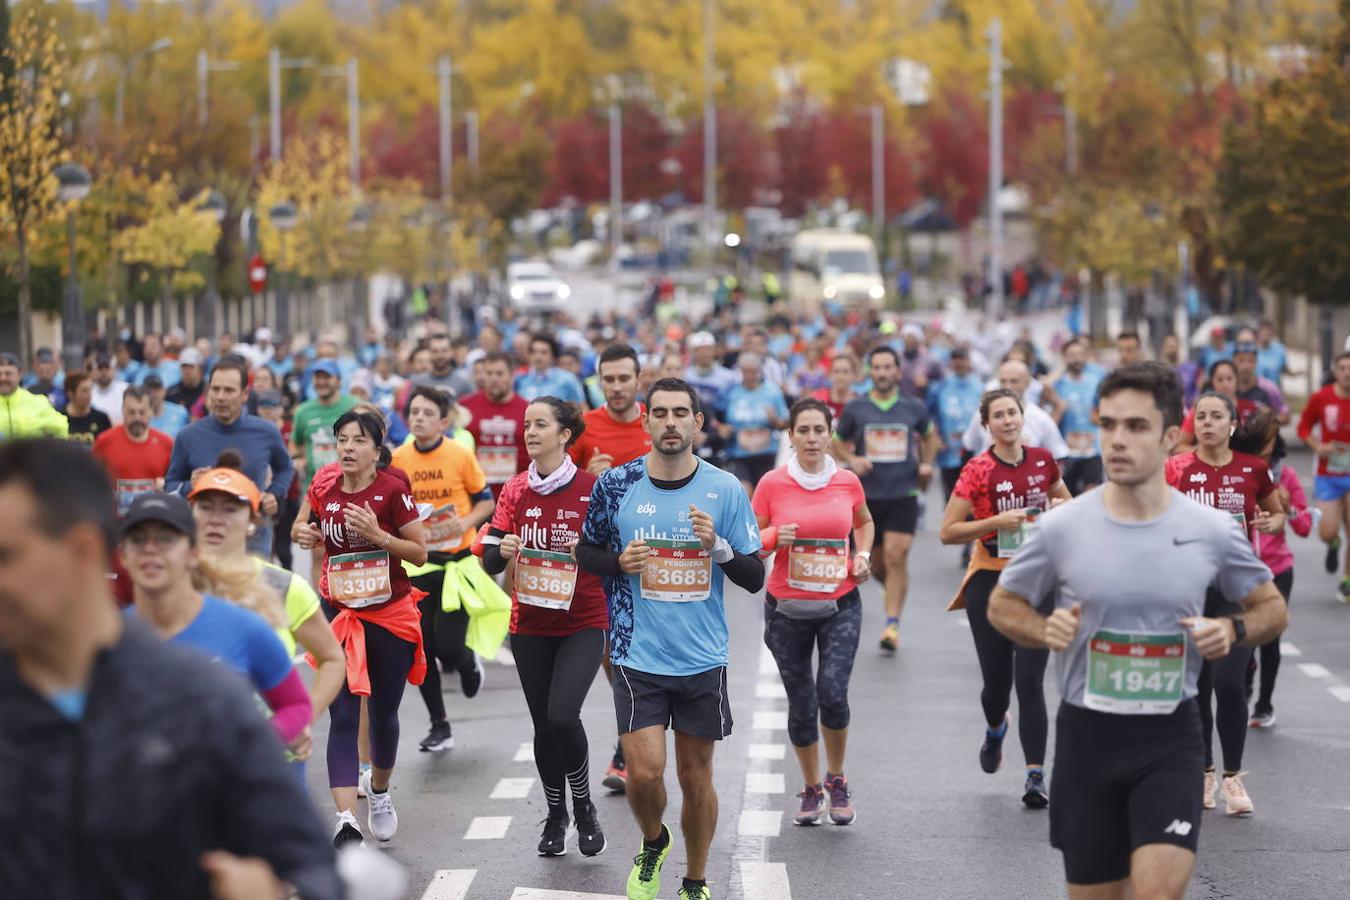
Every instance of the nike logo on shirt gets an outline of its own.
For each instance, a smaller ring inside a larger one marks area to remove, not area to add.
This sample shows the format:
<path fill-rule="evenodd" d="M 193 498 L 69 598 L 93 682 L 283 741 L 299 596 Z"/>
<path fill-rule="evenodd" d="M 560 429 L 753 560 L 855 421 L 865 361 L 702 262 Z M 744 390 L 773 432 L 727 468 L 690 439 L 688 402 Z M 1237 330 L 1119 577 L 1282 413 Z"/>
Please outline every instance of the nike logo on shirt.
<path fill-rule="evenodd" d="M 1174 546 L 1182 546 L 1188 544 L 1199 542 L 1203 538 L 1193 538 L 1184 540 L 1174 536 L 1173 541 Z"/>

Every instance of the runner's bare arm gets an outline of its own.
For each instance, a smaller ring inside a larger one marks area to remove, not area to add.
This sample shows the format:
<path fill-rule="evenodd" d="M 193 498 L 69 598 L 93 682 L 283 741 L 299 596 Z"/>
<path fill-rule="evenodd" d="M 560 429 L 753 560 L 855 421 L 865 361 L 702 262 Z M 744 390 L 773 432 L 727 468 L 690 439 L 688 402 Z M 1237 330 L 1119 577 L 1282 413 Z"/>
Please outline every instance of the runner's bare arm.
<path fill-rule="evenodd" d="M 1260 510 L 1254 523 L 1257 530 L 1267 534 L 1276 534 L 1284 530 L 1286 522 L 1286 516 L 1282 499 L 1279 491 L 1275 490 L 1259 501 Z"/>
<path fill-rule="evenodd" d="M 1273 581 L 1266 581 L 1241 600 L 1243 619 L 1247 633 L 1245 644 L 1252 646 L 1260 646 L 1275 638 L 1283 632 L 1288 623 L 1288 614 L 1287 607 Z"/>
<path fill-rule="evenodd" d="M 337 696 L 345 680 L 345 653 L 333 633 L 325 617 L 317 611 L 293 631 L 297 643 L 313 656 L 316 664 L 316 672 L 310 692 L 313 719 L 316 723 Z"/>
<path fill-rule="evenodd" d="M 497 502 L 492 496 L 489 488 L 484 491 L 471 497 L 474 503 L 469 512 L 461 521 L 466 532 L 477 528 L 484 523 L 490 521 Z"/>
<path fill-rule="evenodd" d="M 1062 503 L 1072 499 L 1072 495 L 1062 479 L 1049 489 L 1049 496 L 1051 500 L 1050 506 L 1052 508 Z"/>
<path fill-rule="evenodd" d="M 941 524 L 939 537 L 943 544 L 964 544 L 973 542 L 991 531 L 1016 528 L 1025 519 L 1026 513 L 1021 509 L 1009 510 L 992 517 L 974 521 L 967 521 L 972 511 L 972 506 L 968 500 L 954 495 L 949 501 Z"/>
<path fill-rule="evenodd" d="M 988 611 L 989 622 L 1000 632 L 1019 645 L 1036 649 L 1047 648 L 1060 651 L 1069 645 L 1077 631 L 1079 616 L 1077 604 L 1073 609 L 1057 609 L 1048 617 L 1041 616 L 1027 599 L 1004 588 L 1001 584 L 996 586 L 990 597 Z"/>

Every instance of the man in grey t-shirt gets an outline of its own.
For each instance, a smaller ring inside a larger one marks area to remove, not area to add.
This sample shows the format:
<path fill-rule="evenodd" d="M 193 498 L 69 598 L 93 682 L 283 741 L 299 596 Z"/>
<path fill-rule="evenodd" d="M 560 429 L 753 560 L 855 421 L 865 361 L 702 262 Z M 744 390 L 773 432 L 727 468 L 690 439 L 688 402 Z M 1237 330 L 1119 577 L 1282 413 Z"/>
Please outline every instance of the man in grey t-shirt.
<path fill-rule="evenodd" d="M 1189 500 L 1166 484 L 1163 464 L 1180 437 L 1181 389 L 1170 369 L 1158 363 L 1139 363 L 1113 371 L 1099 388 L 1099 416 L 1107 484 L 1041 517 L 1038 530 L 1004 571 L 989 603 L 989 622 L 1020 645 L 1055 650 L 1063 702 L 1057 717 L 1055 767 L 1051 792 L 1051 842 L 1063 852 L 1070 897 L 1089 884 L 1102 896 L 1182 896 L 1192 874 L 1200 824 L 1203 763 L 1196 692 L 1201 661 L 1225 656 L 1235 642 L 1258 645 L 1279 635 L 1287 621 L 1286 609 L 1269 573 L 1231 519 Z M 1212 584 L 1243 608 L 1241 616 L 1204 617 L 1205 590 Z M 1034 607 L 1053 594 L 1056 608 L 1044 617 Z"/>

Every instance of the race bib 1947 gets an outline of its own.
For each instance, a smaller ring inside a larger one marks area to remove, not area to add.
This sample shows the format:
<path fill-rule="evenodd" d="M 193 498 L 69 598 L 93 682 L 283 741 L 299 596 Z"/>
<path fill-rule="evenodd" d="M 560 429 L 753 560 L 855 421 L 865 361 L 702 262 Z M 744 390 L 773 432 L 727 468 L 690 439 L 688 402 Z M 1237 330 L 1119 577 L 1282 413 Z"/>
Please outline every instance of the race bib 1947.
<path fill-rule="evenodd" d="M 1186 663 L 1186 636 L 1180 632 L 1120 632 L 1100 630 L 1091 637 L 1088 647 L 1087 673 L 1084 702 L 1089 709 L 1120 714 L 1170 714 L 1182 700 Z"/>
<path fill-rule="evenodd" d="M 641 597 L 648 600 L 671 602 L 691 602 L 707 600 L 711 593 L 712 563 L 710 552 L 704 549 L 698 540 L 668 540 L 650 539 L 646 541 L 652 551 L 640 576 Z"/>

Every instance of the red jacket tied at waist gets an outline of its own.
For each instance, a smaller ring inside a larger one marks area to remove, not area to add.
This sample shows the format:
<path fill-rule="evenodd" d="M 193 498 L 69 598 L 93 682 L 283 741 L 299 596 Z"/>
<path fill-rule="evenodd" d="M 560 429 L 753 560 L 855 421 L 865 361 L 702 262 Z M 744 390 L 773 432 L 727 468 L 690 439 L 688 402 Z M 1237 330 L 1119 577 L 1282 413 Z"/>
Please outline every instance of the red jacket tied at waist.
<path fill-rule="evenodd" d="M 352 695 L 369 696 L 371 691 L 367 662 L 364 622 L 368 622 L 383 628 L 395 636 L 414 645 L 415 649 L 413 662 L 408 674 L 408 682 L 418 686 L 423 682 L 427 668 L 427 659 L 423 648 L 420 617 L 417 604 L 426 593 L 415 589 L 399 599 L 375 608 L 343 608 L 331 622 L 332 631 L 345 651 L 347 683 Z M 317 664 L 312 655 L 307 657 L 312 667 Z"/>

